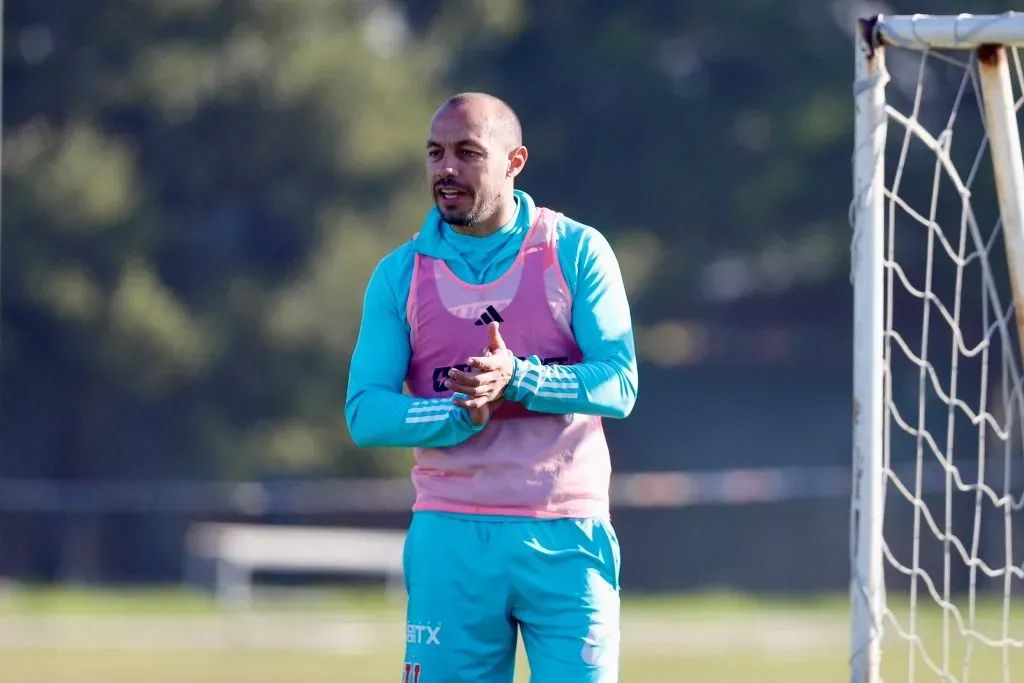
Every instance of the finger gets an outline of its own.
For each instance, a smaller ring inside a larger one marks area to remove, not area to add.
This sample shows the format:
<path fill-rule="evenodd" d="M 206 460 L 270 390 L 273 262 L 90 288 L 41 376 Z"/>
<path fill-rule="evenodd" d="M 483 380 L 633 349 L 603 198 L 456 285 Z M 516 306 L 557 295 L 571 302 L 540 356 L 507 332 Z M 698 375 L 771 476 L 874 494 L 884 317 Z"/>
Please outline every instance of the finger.
<path fill-rule="evenodd" d="M 499 392 L 497 382 L 490 382 L 477 386 L 471 386 L 461 385 L 452 381 L 453 382 L 445 386 L 455 393 L 463 394 L 469 397 L 495 397 Z"/>
<path fill-rule="evenodd" d="M 477 386 L 485 382 L 487 373 L 470 373 L 453 368 L 448 373 L 448 379 L 445 380 L 446 386 L 451 386 L 451 383 L 467 386 Z"/>
<path fill-rule="evenodd" d="M 493 320 L 488 326 L 490 347 L 495 350 L 505 349 L 506 347 L 504 342 L 500 334 L 499 323 Z"/>
<path fill-rule="evenodd" d="M 482 387 L 478 386 L 462 386 L 454 383 L 446 387 L 456 393 L 462 394 L 468 397 L 485 397 L 492 393 L 489 386 Z"/>
<path fill-rule="evenodd" d="M 497 370 L 490 370 L 474 373 L 470 373 L 454 369 L 448 373 L 449 377 L 447 381 L 452 381 L 458 384 L 468 386 L 479 386 L 491 383 L 497 383 L 500 379 L 500 372 Z"/>
<path fill-rule="evenodd" d="M 471 367 L 486 372 L 497 370 L 500 366 L 502 362 L 502 358 L 498 355 L 489 355 L 468 358 L 466 364 Z"/>
<path fill-rule="evenodd" d="M 456 392 L 451 396 L 452 403 L 458 406 L 463 407 L 469 407 L 466 402 L 473 400 L 480 397 L 471 397 L 463 392 Z"/>
<path fill-rule="evenodd" d="M 457 398 L 452 401 L 456 404 L 455 405 L 471 410 L 477 410 L 488 404 L 491 400 L 487 397 L 471 397 L 469 398 Z"/>

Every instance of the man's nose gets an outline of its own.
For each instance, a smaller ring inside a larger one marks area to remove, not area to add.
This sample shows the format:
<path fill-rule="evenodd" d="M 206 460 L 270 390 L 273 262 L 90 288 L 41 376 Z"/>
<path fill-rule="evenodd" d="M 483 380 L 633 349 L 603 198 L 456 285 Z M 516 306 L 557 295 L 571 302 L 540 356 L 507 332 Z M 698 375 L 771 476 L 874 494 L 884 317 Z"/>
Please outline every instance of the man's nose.
<path fill-rule="evenodd" d="M 452 180 L 458 177 L 457 171 L 452 166 L 446 165 L 439 168 L 436 174 L 435 181 Z"/>

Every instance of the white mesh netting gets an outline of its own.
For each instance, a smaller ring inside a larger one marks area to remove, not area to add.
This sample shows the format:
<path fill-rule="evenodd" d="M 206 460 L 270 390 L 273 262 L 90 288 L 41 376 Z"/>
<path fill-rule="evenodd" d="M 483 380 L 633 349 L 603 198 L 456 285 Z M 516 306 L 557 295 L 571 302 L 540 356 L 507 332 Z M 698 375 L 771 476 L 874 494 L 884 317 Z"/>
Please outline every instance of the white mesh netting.
<path fill-rule="evenodd" d="M 981 96 L 978 53 L 974 50 L 924 51 L 886 47 L 888 129 L 885 156 L 885 393 L 884 432 L 885 515 L 883 545 L 886 584 L 882 676 L 886 682 L 919 681 L 1024 681 L 1024 601 L 1018 606 L 1016 593 L 1024 588 L 1024 473 L 1022 363 L 1006 249 Z M 1012 77 L 1019 120 L 1023 74 L 1019 52 L 1009 49 L 1007 63 Z"/>

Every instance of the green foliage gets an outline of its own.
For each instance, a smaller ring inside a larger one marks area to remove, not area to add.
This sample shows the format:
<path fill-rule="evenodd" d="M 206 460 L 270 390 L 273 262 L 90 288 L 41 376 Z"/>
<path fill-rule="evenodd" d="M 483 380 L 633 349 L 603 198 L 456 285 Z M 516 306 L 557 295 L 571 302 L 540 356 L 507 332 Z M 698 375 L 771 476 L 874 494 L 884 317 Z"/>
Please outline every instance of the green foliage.
<path fill-rule="evenodd" d="M 384 3 L 337 1 L 119 0 L 92 6 L 41 1 L 12 14 L 7 22 L 6 89 L 16 94 L 5 108 L 4 358 L 5 418 L 3 469 L 8 474 L 100 476 L 152 475 L 258 477 L 300 470 L 342 474 L 402 471 L 409 461 L 399 454 L 356 454 L 348 440 L 343 413 L 348 358 L 357 332 L 363 286 L 375 262 L 417 228 L 428 200 L 422 172 L 422 141 L 430 115 L 446 93 L 439 75 L 463 32 L 507 34 L 519 5 L 471 3 L 418 34 Z M 40 442 L 38 424 L 70 424 L 50 446 Z M 35 378 L 52 376 L 44 390 Z M 483 30 L 473 21 L 487 16 Z"/>
<path fill-rule="evenodd" d="M 452 91 L 483 88 L 508 99 L 521 114 L 531 157 L 522 183 L 536 198 L 602 230 L 617 247 L 639 324 L 675 334 L 688 326 L 655 324 L 695 315 L 706 303 L 701 285 L 710 264 L 740 255 L 764 270 L 765 289 L 779 292 L 813 279 L 845 297 L 852 133 L 850 11 L 846 4 L 805 2 L 785 8 L 766 0 L 724 0 L 712 3 L 504 0 L 110 0 L 100 3 L 35 0 L 8 9 L 5 31 L 3 314 L 2 472 L 22 476 L 127 477 L 134 476 L 259 477 L 293 473 L 368 474 L 406 471 L 409 454 L 356 452 L 348 438 L 343 413 L 347 366 L 361 312 L 363 287 L 376 261 L 416 230 L 429 201 L 423 176 L 423 140 L 431 112 Z M 970 11 L 1002 11 L 1006 2 L 975 2 Z"/>

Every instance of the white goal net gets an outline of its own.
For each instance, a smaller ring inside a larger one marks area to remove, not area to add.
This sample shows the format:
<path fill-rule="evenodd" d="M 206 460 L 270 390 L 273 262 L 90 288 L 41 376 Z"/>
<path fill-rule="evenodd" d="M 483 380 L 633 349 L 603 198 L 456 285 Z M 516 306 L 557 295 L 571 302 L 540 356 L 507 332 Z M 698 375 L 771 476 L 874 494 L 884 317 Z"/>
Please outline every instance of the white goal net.
<path fill-rule="evenodd" d="M 852 681 L 858 683 L 935 681 L 1024 683 L 1024 602 L 1017 603 L 1024 585 L 1024 365 L 1020 331 L 1024 319 L 1024 176 L 1018 127 L 1022 114 L 1024 15 L 1011 13 L 995 16 L 881 16 L 861 21 L 857 55 L 852 260 L 854 291 L 854 482 L 851 537 Z"/>

